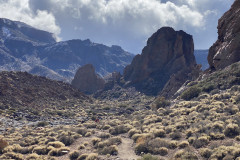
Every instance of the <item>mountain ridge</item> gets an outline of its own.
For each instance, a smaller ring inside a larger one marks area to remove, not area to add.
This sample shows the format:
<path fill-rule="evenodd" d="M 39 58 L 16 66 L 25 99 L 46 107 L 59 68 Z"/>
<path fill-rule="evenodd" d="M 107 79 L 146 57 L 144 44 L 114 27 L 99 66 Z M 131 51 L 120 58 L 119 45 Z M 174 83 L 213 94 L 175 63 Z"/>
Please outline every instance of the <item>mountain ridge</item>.
<path fill-rule="evenodd" d="M 38 75 L 47 76 L 48 78 L 70 82 L 73 78 L 77 68 L 86 64 L 90 63 L 94 65 L 98 74 L 102 76 L 105 76 L 115 71 L 122 72 L 124 67 L 132 61 L 133 54 L 125 51 L 119 46 L 113 45 L 109 47 L 102 44 L 93 43 L 88 39 L 84 40 L 76 39 L 65 41 L 57 42 L 53 34 L 51 33 L 34 28 L 24 23 L 7 19 L 0 19 L 0 57 L 1 70 L 26 71 Z M 43 69 L 45 74 L 40 74 Z"/>

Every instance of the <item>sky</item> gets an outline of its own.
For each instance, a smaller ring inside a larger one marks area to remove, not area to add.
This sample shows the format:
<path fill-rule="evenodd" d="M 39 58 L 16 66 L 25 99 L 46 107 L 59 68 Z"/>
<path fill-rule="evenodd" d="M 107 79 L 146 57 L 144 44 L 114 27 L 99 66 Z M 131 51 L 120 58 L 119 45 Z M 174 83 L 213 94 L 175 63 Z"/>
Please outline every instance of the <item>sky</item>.
<path fill-rule="evenodd" d="M 0 0 L 0 17 L 24 22 L 34 27 L 54 33 L 58 41 L 63 41 L 73 39 L 89 39 L 93 42 L 104 44 L 109 46 L 114 45 L 119 45 L 125 50 L 135 54 L 140 54 L 143 48 L 146 44 L 147 39 L 160 28 L 164 26 L 168 26 L 172 27 L 176 30 L 182 30 L 194 36 L 195 49 L 207 49 L 217 40 L 217 26 L 218 20 L 231 6 L 234 0 Z"/>

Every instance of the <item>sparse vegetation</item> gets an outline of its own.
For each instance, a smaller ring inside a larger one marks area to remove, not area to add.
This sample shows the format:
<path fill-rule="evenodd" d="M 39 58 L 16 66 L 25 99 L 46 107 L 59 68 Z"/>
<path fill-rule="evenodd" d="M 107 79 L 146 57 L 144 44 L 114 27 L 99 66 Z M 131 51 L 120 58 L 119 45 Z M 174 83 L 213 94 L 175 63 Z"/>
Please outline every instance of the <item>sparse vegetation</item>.
<path fill-rule="evenodd" d="M 55 159 L 62 156 L 72 159 L 96 159 L 96 157 L 105 158 L 105 159 L 121 155 L 121 146 L 126 145 L 123 140 L 127 139 L 131 144 L 128 149 L 133 151 L 134 156 L 138 155 L 139 159 L 149 160 L 161 158 L 166 159 L 170 157 L 177 159 L 238 159 L 240 156 L 239 144 L 240 138 L 240 108 L 239 106 L 240 88 L 235 79 L 236 75 L 220 71 L 200 81 L 193 82 L 186 86 L 186 90 L 175 100 L 169 100 L 162 98 L 148 97 L 139 93 L 139 97 L 122 101 L 116 100 L 98 100 L 92 99 L 92 103 L 88 103 L 84 106 L 72 102 L 69 106 L 54 106 L 55 109 L 61 111 L 57 112 L 49 107 L 38 114 L 51 114 L 52 118 L 63 120 L 61 116 L 65 115 L 64 112 L 71 105 L 72 111 L 76 109 L 75 114 L 81 117 L 73 120 L 67 119 L 70 117 L 64 117 L 68 120 L 65 124 L 56 124 L 51 119 L 39 121 L 30 125 L 27 123 L 18 128 L 5 128 L 5 130 L 0 138 L 0 159 L 45 159 L 43 158 Z M 19 112 L 8 105 L 9 118 L 6 121 L 11 118 L 11 114 Z M 230 75 L 229 80 L 223 78 Z M 1 114 L 8 115 L 4 110 Z M 1 108 L 6 108 L 0 103 Z M 214 80 L 218 78 L 218 83 Z M 100 121 L 95 121 L 97 117 Z M 18 122 L 24 122 L 22 119 Z M 69 120 L 71 123 L 67 124 Z"/>

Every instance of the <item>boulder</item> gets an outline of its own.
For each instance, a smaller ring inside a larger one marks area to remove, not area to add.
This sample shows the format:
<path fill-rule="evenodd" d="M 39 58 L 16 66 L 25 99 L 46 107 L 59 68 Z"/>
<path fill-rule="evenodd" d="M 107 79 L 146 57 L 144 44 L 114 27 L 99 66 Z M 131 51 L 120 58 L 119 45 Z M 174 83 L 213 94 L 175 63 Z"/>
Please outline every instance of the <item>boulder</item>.
<path fill-rule="evenodd" d="M 83 92 L 87 94 L 91 94 L 97 91 L 98 90 L 103 89 L 105 81 L 100 76 L 95 73 L 95 69 L 92 64 L 88 64 L 83 66 L 78 69 L 71 84 L 76 88 Z"/>
<path fill-rule="evenodd" d="M 235 0 L 235 1 L 230 10 L 225 13 L 219 20 L 218 25 L 218 39 L 209 50 L 208 58 L 208 62 L 210 66 L 210 69 L 215 70 L 217 70 L 222 69 L 231 64 L 240 61 L 240 0 Z"/>
<path fill-rule="evenodd" d="M 149 38 L 147 42 L 147 46 L 142 50 L 142 55 L 136 55 L 133 60 L 132 63 L 125 68 L 123 76 L 127 86 L 134 86 L 138 90 L 146 94 L 155 95 L 159 94 L 169 80 L 177 75 L 177 79 L 181 79 L 181 83 L 174 87 L 170 86 L 174 91 L 182 85 L 189 77 L 188 75 L 192 72 L 192 70 L 196 71 L 197 66 L 194 54 L 194 45 L 192 36 L 188 34 L 183 31 L 176 31 L 172 28 L 168 27 L 164 27 L 160 29 Z"/>

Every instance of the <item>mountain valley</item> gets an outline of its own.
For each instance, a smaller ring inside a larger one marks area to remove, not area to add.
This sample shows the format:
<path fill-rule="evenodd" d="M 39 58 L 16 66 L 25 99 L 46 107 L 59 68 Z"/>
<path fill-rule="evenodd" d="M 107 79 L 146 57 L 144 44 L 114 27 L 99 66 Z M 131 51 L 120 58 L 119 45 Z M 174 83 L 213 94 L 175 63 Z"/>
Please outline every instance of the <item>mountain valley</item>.
<path fill-rule="evenodd" d="M 218 39 L 209 50 L 194 50 L 193 36 L 184 31 L 177 31 L 170 27 L 162 27 L 150 36 L 141 54 L 135 55 L 125 51 L 119 46 L 107 46 L 86 40 L 73 40 L 57 42 L 52 34 L 31 27 L 23 23 L 0 18 L 0 81 L 0 159 L 31 160 L 169 160 L 240 160 L 240 64 L 239 60 L 240 24 L 240 0 L 235 0 L 230 10 L 226 12 L 219 21 L 218 28 Z"/>

